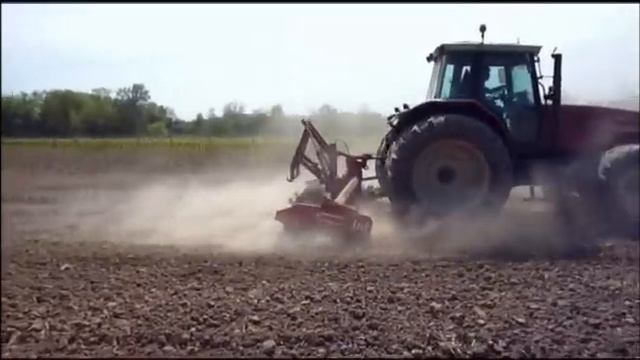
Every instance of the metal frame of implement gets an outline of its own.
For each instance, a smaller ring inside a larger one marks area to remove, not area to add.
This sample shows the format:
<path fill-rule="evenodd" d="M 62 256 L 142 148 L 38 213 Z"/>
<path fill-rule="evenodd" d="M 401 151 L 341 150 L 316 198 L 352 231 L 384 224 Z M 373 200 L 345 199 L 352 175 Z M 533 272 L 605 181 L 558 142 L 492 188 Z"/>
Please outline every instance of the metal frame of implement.
<path fill-rule="evenodd" d="M 363 178 L 363 170 L 367 169 L 367 161 L 375 158 L 370 154 L 366 154 L 354 156 L 337 150 L 335 143 L 327 143 L 310 121 L 302 119 L 304 130 L 290 165 L 289 174 L 287 181 L 292 182 L 299 176 L 301 165 L 313 174 L 325 188 L 326 194 L 319 204 L 297 202 L 288 208 L 277 211 L 275 219 L 283 223 L 285 231 L 295 232 L 310 231 L 318 231 L 327 233 L 345 240 L 368 239 L 370 235 L 373 223 L 371 217 L 358 213 L 356 207 L 357 203 L 362 197 L 362 181 L 376 179 L 376 176 Z M 346 173 L 339 178 L 337 172 L 338 157 L 344 157 L 346 164 Z M 305 153 L 310 142 L 314 146 L 318 164 L 311 160 Z"/>

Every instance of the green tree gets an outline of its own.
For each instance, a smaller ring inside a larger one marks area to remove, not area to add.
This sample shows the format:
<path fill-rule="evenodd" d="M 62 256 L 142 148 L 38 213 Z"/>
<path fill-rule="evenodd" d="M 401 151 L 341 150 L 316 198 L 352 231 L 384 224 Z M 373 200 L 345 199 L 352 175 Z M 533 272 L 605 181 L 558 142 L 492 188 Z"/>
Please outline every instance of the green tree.
<path fill-rule="evenodd" d="M 340 127 L 340 123 L 338 117 L 338 110 L 332 106 L 328 104 L 324 104 L 316 111 L 314 115 L 318 120 L 318 128 L 326 134 L 332 137 L 341 134 Z"/>
<path fill-rule="evenodd" d="M 44 92 L 35 92 L 28 94 L 24 92 L 18 95 L 12 95 L 2 96 L 1 115 L 2 122 L 1 129 L 3 136 L 35 136 L 40 135 L 43 131 L 40 114 L 44 97 Z"/>
<path fill-rule="evenodd" d="M 236 101 L 228 103 L 223 106 L 223 117 L 226 118 L 238 118 L 240 114 L 244 114 L 245 110 L 245 108 L 243 104 Z"/>
<path fill-rule="evenodd" d="M 2 95 L 2 136 L 72 136 L 83 135 L 96 136 L 119 135 L 136 135 L 146 133 L 149 124 L 162 123 L 167 129 L 171 129 L 174 119 L 177 125 L 179 121 L 171 108 L 151 102 L 149 92 L 141 83 L 132 86 L 118 89 L 115 97 L 111 98 L 111 90 L 104 88 L 97 88 L 88 93 L 65 90 L 56 90 L 6 95 Z"/>
<path fill-rule="evenodd" d="M 117 132 L 115 127 L 117 123 L 117 114 L 113 103 L 110 98 L 97 95 L 89 95 L 88 100 L 81 109 L 79 113 L 80 120 L 82 124 L 82 131 L 84 135 L 97 136 L 102 136 L 111 135 Z"/>
<path fill-rule="evenodd" d="M 194 121 L 193 126 L 193 130 L 194 134 L 201 135 L 206 135 L 205 130 L 205 119 L 201 113 L 198 113 L 195 120 Z"/>
<path fill-rule="evenodd" d="M 92 89 L 91 93 L 101 98 L 110 98 L 111 96 L 112 90 L 111 90 L 107 88 L 102 87 L 98 88 Z"/>
<path fill-rule="evenodd" d="M 168 131 L 165 123 L 161 121 L 160 121 L 147 125 L 147 132 L 146 130 L 147 135 L 157 137 L 167 137 L 168 135 Z"/>
<path fill-rule="evenodd" d="M 69 90 L 56 90 L 48 92 L 44 99 L 41 112 L 42 121 L 47 134 L 55 136 L 68 136 L 83 129 L 78 115 L 82 108 L 86 105 L 87 97 Z"/>
<path fill-rule="evenodd" d="M 121 88 L 117 90 L 116 99 L 122 102 L 126 103 L 130 103 L 136 105 L 150 101 L 150 96 L 149 92 L 143 84 L 134 84 L 130 87 Z"/>
<path fill-rule="evenodd" d="M 150 94 L 143 84 L 133 84 L 132 86 L 118 89 L 116 96 L 116 102 L 120 119 L 120 123 L 118 127 L 124 134 L 136 135 L 141 134 L 146 127 L 145 115 L 143 107 L 150 99 Z"/>
<path fill-rule="evenodd" d="M 272 106 L 270 110 L 270 117 L 275 120 L 279 120 L 284 119 L 285 115 L 283 108 L 280 104 L 279 104 Z"/>

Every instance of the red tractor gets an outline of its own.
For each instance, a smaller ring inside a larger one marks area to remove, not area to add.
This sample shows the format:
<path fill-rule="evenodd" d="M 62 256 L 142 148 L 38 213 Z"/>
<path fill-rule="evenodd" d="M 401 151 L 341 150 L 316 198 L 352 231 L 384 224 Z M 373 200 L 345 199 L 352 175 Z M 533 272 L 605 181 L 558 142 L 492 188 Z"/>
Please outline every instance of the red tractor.
<path fill-rule="evenodd" d="M 367 235 L 371 230 L 371 219 L 358 213 L 354 207 L 363 197 L 362 182 L 372 179 L 361 176 L 368 160 L 374 160 L 377 179 L 380 185 L 379 194 L 389 198 L 393 212 L 401 220 L 424 221 L 428 218 L 445 218 L 454 214 L 474 214 L 498 211 L 503 207 L 513 187 L 521 185 L 540 185 L 574 227 L 584 226 L 569 208 L 588 210 L 592 219 L 599 219 L 600 229 L 637 236 L 640 223 L 640 148 L 640 112 L 594 106 L 562 104 L 561 93 L 562 54 L 551 54 L 554 62 L 553 85 L 545 90 L 539 68 L 539 52 L 542 47 L 516 44 L 485 44 L 482 25 L 483 42 L 442 44 L 426 58 L 434 66 L 425 102 L 413 107 L 406 105 L 387 118 L 390 129 L 382 141 L 375 155 L 352 156 L 337 151 L 335 144 L 327 144 L 310 122 L 304 121 L 305 131 L 291 166 L 291 180 L 297 176 L 299 166 L 303 165 L 317 176 L 325 194 L 322 200 L 309 201 L 304 195 L 290 208 L 279 211 L 276 217 L 288 228 L 332 227 L 344 236 Z M 347 171 L 342 177 L 337 174 L 337 157 L 346 157 Z M 310 139 L 315 146 L 318 163 L 314 161 L 305 152 Z"/>

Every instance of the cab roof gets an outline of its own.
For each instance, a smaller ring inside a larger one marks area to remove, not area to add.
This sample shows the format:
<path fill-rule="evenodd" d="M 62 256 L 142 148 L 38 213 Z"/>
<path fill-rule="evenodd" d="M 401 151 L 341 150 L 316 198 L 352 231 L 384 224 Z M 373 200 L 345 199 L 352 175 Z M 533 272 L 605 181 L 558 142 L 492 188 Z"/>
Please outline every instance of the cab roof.
<path fill-rule="evenodd" d="M 439 45 L 429 56 L 431 59 L 436 58 L 445 52 L 456 51 L 463 51 L 478 52 L 482 51 L 491 52 L 529 53 L 538 54 L 542 46 L 532 45 L 511 44 L 507 43 L 497 44 L 473 42 L 459 42 L 455 43 L 447 43 Z"/>

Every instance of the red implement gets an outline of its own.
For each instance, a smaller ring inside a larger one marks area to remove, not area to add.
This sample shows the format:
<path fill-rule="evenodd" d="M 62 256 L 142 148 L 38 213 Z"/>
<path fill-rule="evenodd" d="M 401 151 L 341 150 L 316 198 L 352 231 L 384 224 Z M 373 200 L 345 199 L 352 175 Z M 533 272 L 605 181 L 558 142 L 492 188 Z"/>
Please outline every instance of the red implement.
<path fill-rule="evenodd" d="M 362 195 L 362 170 L 367 168 L 366 162 L 373 157 L 369 154 L 354 156 L 337 151 L 335 144 L 328 144 L 309 121 L 301 120 L 305 128 L 291 163 L 288 181 L 293 181 L 299 174 L 300 164 L 317 177 L 326 194 L 315 201 L 297 200 L 290 207 L 277 211 L 275 219 L 283 223 L 285 231 L 297 233 L 307 231 L 313 231 L 325 233 L 347 240 L 361 240 L 369 238 L 373 222 L 371 218 L 358 212 L 355 205 Z M 337 159 L 340 155 L 346 160 L 346 173 L 339 178 L 337 174 Z M 315 151 L 315 156 L 318 161 L 314 162 L 306 153 L 310 139 Z"/>
<path fill-rule="evenodd" d="M 294 204 L 291 207 L 277 211 L 276 216 L 276 220 L 280 221 L 284 226 L 286 231 L 294 233 L 304 231 L 316 231 L 326 233 L 338 238 L 350 240 L 359 239 L 366 239 L 370 236 L 372 225 L 372 219 L 366 215 L 362 215 L 349 207 L 340 205 L 328 201 L 321 205 L 300 203 Z"/>

